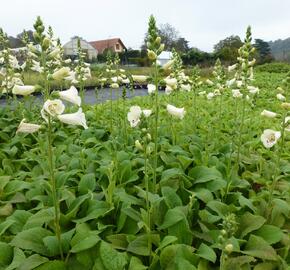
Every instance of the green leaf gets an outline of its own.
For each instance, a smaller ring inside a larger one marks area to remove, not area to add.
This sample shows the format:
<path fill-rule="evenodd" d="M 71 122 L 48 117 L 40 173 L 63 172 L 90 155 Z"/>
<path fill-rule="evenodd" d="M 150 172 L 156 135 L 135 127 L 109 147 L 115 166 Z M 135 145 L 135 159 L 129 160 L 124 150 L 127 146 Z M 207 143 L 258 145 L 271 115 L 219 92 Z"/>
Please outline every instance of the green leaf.
<path fill-rule="evenodd" d="M 58 240 L 56 236 L 48 236 L 43 239 L 43 241 L 49 253 L 49 256 L 53 256 L 60 255 L 59 245 Z M 69 231 L 61 234 L 61 244 L 63 253 L 68 253 L 70 249 L 70 242 L 73 235 L 75 231 L 75 229 L 73 229 Z"/>
<path fill-rule="evenodd" d="M 128 270 L 146 270 L 147 268 L 148 267 L 144 266 L 142 262 L 139 258 L 132 256 L 130 261 L 129 268 Z"/>
<path fill-rule="evenodd" d="M 148 243 L 149 239 L 148 237 L 151 237 L 151 241 L 157 246 L 158 245 L 160 240 L 158 235 L 157 234 L 151 235 L 146 234 L 146 235 L 137 236 L 137 238 L 129 243 L 127 250 L 128 251 L 135 254 L 143 256 L 149 256 L 151 251 L 150 252 L 149 247 Z"/>
<path fill-rule="evenodd" d="M 99 232 L 97 231 L 90 231 L 86 237 L 79 239 L 79 241 L 75 243 L 77 237 L 78 239 L 80 235 L 78 233 L 72 240 L 72 247 L 71 252 L 73 253 L 77 253 L 84 250 L 91 248 L 97 244 L 100 240 L 100 237 L 98 236 Z"/>
<path fill-rule="evenodd" d="M 13 249 L 9 244 L 2 242 L 0 242 L 0 267 L 2 266 L 6 266 L 10 264 L 12 260 L 13 256 Z"/>
<path fill-rule="evenodd" d="M 67 268 L 65 262 L 54 260 L 56 261 L 51 261 L 47 262 L 36 268 L 34 269 L 37 270 L 66 270 Z"/>
<path fill-rule="evenodd" d="M 212 248 L 208 246 L 203 243 L 199 246 L 199 247 L 196 253 L 198 256 L 203 258 L 214 263 L 215 263 L 216 259 L 217 258 L 215 253 L 213 249 Z"/>
<path fill-rule="evenodd" d="M 103 241 L 102 240 L 100 247 L 100 255 L 102 262 L 107 270 L 124 270 L 127 263 L 127 254 L 116 251 L 111 245 Z"/>
<path fill-rule="evenodd" d="M 165 236 L 163 240 L 161 242 L 157 250 L 161 250 L 167 246 L 177 241 L 178 239 L 177 237 L 173 236 Z"/>
<path fill-rule="evenodd" d="M 261 237 L 270 244 L 274 244 L 280 241 L 283 237 L 283 233 L 281 229 L 275 226 L 271 225 L 263 225 L 261 228 L 254 232 L 255 234 L 256 235 Z"/>
<path fill-rule="evenodd" d="M 250 269 L 250 263 L 257 261 L 254 258 L 250 256 L 239 256 L 237 257 L 229 257 L 226 261 L 225 270 L 233 270 L 233 269 L 237 270 Z M 248 266 L 248 268 L 241 268 L 244 266 Z"/>
<path fill-rule="evenodd" d="M 94 173 L 90 173 L 90 174 L 83 175 L 79 183 L 78 188 L 78 189 L 81 194 L 85 194 L 89 192 L 87 191 L 94 191 L 96 187 L 96 178 Z"/>
<path fill-rule="evenodd" d="M 243 238 L 248 234 L 253 231 L 258 229 L 264 224 L 266 220 L 262 216 L 254 215 L 248 212 L 247 212 L 241 216 L 239 223 L 240 237 Z"/>
<path fill-rule="evenodd" d="M 11 270 L 18 269 L 18 268 L 26 258 L 24 253 L 21 249 L 17 248 L 14 248 L 14 252 L 13 259 L 11 263 L 6 269 L 7 270 Z"/>
<path fill-rule="evenodd" d="M 194 184 L 203 183 L 208 182 L 213 180 L 222 179 L 222 176 L 220 172 L 215 168 L 210 168 L 203 166 L 197 166 L 190 170 L 189 175 L 193 178 L 195 179 Z"/>
<path fill-rule="evenodd" d="M 11 233 L 16 234 L 22 231 L 23 227 L 27 221 L 32 215 L 30 212 L 23 210 L 16 210 L 12 215 L 7 218 L 7 220 L 9 220 L 13 221 L 13 224 L 9 229 Z"/>
<path fill-rule="evenodd" d="M 173 188 L 166 186 L 165 186 L 161 189 L 163 197 L 164 195 L 165 202 L 168 207 L 169 208 L 173 208 L 178 206 L 182 206 L 182 202 L 180 198 L 176 193 L 176 192 Z"/>
<path fill-rule="evenodd" d="M 45 229 L 41 228 L 33 228 L 26 230 L 19 233 L 15 236 L 11 242 L 11 246 L 12 245 L 19 248 L 33 251 L 42 255 L 46 255 L 49 253 L 48 252 L 45 246 L 44 247 L 43 239 L 48 236 L 51 236 L 52 234 L 51 232 Z"/>
<path fill-rule="evenodd" d="M 21 270 L 29 270 L 34 269 L 42 264 L 43 264 L 48 261 L 48 259 L 37 254 L 34 254 L 27 258 L 23 261 L 18 269 Z"/>
<path fill-rule="evenodd" d="M 186 218 L 185 214 L 178 208 L 173 208 L 175 209 L 170 209 L 167 211 L 162 224 L 160 227 L 160 229 L 166 229 L 174 225 L 182 220 L 185 220 Z"/>
<path fill-rule="evenodd" d="M 271 260 L 275 261 L 279 258 L 278 257 L 275 250 L 262 238 L 258 236 L 252 235 L 250 235 L 250 237 L 248 241 L 244 251 L 240 251 L 244 254 L 252 256 L 258 258 L 266 260 Z"/>
<path fill-rule="evenodd" d="M 43 209 L 39 211 L 35 214 L 31 216 L 27 219 L 27 221 L 23 227 L 23 230 L 31 229 L 33 227 L 40 227 L 44 225 L 44 224 L 48 224 L 50 222 L 54 219 L 54 209 L 52 206 L 51 208 Z"/>

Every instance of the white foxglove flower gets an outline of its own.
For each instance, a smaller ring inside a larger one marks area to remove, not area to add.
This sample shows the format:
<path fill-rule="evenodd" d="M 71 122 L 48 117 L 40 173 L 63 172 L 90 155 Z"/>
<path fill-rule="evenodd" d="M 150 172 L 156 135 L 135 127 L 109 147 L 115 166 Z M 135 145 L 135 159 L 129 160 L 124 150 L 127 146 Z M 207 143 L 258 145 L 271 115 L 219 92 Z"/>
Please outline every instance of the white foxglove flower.
<path fill-rule="evenodd" d="M 172 64 L 173 66 L 174 61 L 172 60 L 170 60 L 161 67 L 165 70 L 171 69 Z"/>
<path fill-rule="evenodd" d="M 286 99 L 286 97 L 279 93 L 279 94 L 276 95 L 277 99 L 281 101 L 285 101 Z"/>
<path fill-rule="evenodd" d="M 284 125 L 286 125 L 285 130 L 285 131 L 290 132 L 290 124 L 287 123 L 290 122 L 290 116 L 288 116 L 285 118 Z"/>
<path fill-rule="evenodd" d="M 132 127 L 136 127 L 139 124 L 142 112 L 141 108 L 138 106 L 132 106 L 131 108 L 130 106 L 130 110 L 127 115 L 127 118 L 130 123 L 131 128 Z"/>
<path fill-rule="evenodd" d="M 142 83 L 146 82 L 146 81 L 148 77 L 149 76 L 141 75 L 132 75 L 132 78 L 134 82 Z"/>
<path fill-rule="evenodd" d="M 181 87 L 182 90 L 190 92 L 188 91 L 191 91 L 191 85 L 189 84 L 182 84 Z"/>
<path fill-rule="evenodd" d="M 152 110 L 146 109 L 144 110 L 142 110 L 143 115 L 147 118 L 148 117 L 152 114 Z"/>
<path fill-rule="evenodd" d="M 259 92 L 259 88 L 252 86 L 248 86 L 247 88 L 249 91 L 249 93 L 254 94 L 260 93 Z"/>
<path fill-rule="evenodd" d="M 79 125 L 84 127 L 84 129 L 87 129 L 88 127 L 86 123 L 86 121 L 85 114 L 83 113 L 81 108 L 79 108 L 79 109 L 76 113 L 64 114 L 59 114 L 57 117 L 60 121 L 66 124 L 75 125 Z"/>
<path fill-rule="evenodd" d="M 221 94 L 221 93 L 219 89 L 215 89 L 214 92 L 213 92 L 215 96 L 220 96 Z"/>
<path fill-rule="evenodd" d="M 211 92 L 207 94 L 207 99 L 210 100 L 213 98 L 214 98 L 215 94 L 212 92 Z"/>
<path fill-rule="evenodd" d="M 165 78 L 164 80 L 166 84 L 167 85 L 171 87 L 173 89 L 175 89 L 177 86 L 177 80 L 174 78 Z"/>
<path fill-rule="evenodd" d="M 111 79 L 113 83 L 117 83 L 118 81 L 118 77 L 112 77 Z"/>
<path fill-rule="evenodd" d="M 70 75 L 70 69 L 67 67 L 63 67 L 57 70 L 52 74 L 52 78 L 55 80 L 61 80 Z"/>
<path fill-rule="evenodd" d="M 165 93 L 166 95 L 170 95 L 173 90 L 168 84 L 165 89 Z"/>
<path fill-rule="evenodd" d="M 290 103 L 284 102 L 286 103 L 282 103 L 281 106 L 283 109 L 289 110 L 290 108 Z"/>
<path fill-rule="evenodd" d="M 24 85 L 14 85 L 13 90 L 12 88 L 12 93 L 16 95 L 21 95 L 26 96 L 31 94 L 31 93 L 35 92 L 35 86 L 28 85 L 22 86 Z"/>
<path fill-rule="evenodd" d="M 227 81 L 226 84 L 229 88 L 230 87 L 236 82 L 236 79 L 234 78 L 232 79 Z"/>
<path fill-rule="evenodd" d="M 63 113 L 65 109 L 65 107 L 63 103 L 60 99 L 55 99 L 53 100 L 49 100 L 45 101 L 45 102 L 41 111 L 41 114 L 44 119 L 44 120 L 48 122 L 48 119 L 46 114 L 48 114 L 53 117 L 54 117 Z"/>
<path fill-rule="evenodd" d="M 154 93 L 155 93 L 156 90 L 156 86 L 153 84 L 148 84 L 147 86 L 148 90 L 148 94 L 150 95 Z"/>
<path fill-rule="evenodd" d="M 240 80 L 238 80 L 237 82 L 236 80 L 237 87 L 241 88 L 243 84 L 244 83 Z"/>
<path fill-rule="evenodd" d="M 40 66 L 40 62 L 33 60 L 32 61 L 32 65 L 31 70 L 38 72 L 38 73 L 42 73 L 44 70 L 44 68 Z"/>
<path fill-rule="evenodd" d="M 202 91 L 197 94 L 201 96 L 206 95 L 206 91 Z"/>
<path fill-rule="evenodd" d="M 233 64 L 235 65 L 228 66 L 228 72 L 232 72 L 233 71 L 237 68 L 237 64 Z"/>
<path fill-rule="evenodd" d="M 270 129 L 266 129 L 261 136 L 261 140 L 264 146 L 264 147 L 269 148 L 273 147 L 277 142 L 277 141 L 281 136 L 281 132 L 272 130 Z"/>
<path fill-rule="evenodd" d="M 186 112 L 184 108 L 178 108 L 172 105 L 168 104 L 167 106 L 167 110 L 169 114 L 180 119 L 184 119 L 183 118 Z"/>
<path fill-rule="evenodd" d="M 69 58 L 65 60 L 64 59 L 64 63 L 69 64 L 73 61 Z"/>
<path fill-rule="evenodd" d="M 248 62 L 249 66 L 253 66 L 256 62 L 256 61 L 255 57 L 253 60 Z"/>
<path fill-rule="evenodd" d="M 122 79 L 122 83 L 127 84 L 131 83 L 130 82 L 130 81 L 127 77 L 126 79 Z"/>
<path fill-rule="evenodd" d="M 142 151 L 143 150 L 143 146 L 141 144 L 139 140 L 136 140 L 135 142 L 135 146 L 137 149 Z"/>
<path fill-rule="evenodd" d="M 214 84 L 211 80 L 207 79 L 206 82 L 208 85 L 213 86 Z"/>
<path fill-rule="evenodd" d="M 76 79 L 76 75 L 77 75 L 75 71 L 70 71 L 69 74 L 69 76 L 66 76 L 64 79 L 71 82 L 72 84 L 76 84 L 80 82 Z"/>
<path fill-rule="evenodd" d="M 277 115 L 277 113 L 271 111 L 265 110 L 264 109 L 261 113 L 261 116 L 264 116 L 270 118 L 275 118 Z"/>
<path fill-rule="evenodd" d="M 113 83 L 109 86 L 113 89 L 118 89 L 119 88 L 119 84 L 117 83 Z"/>
<path fill-rule="evenodd" d="M 53 58 L 57 58 L 57 56 L 59 56 L 61 52 L 61 49 L 58 47 L 57 46 L 54 50 L 49 53 L 49 57 Z"/>
<path fill-rule="evenodd" d="M 240 91 L 239 89 L 233 89 L 232 92 L 233 97 L 236 98 L 241 98 L 243 95 Z"/>
<path fill-rule="evenodd" d="M 41 126 L 36 124 L 26 123 L 25 122 L 26 119 L 23 119 L 20 123 L 16 132 L 16 134 L 19 133 L 33 133 L 38 131 L 41 127 Z"/>
<path fill-rule="evenodd" d="M 79 95 L 78 94 L 78 90 L 73 86 L 71 86 L 68 90 L 62 91 L 59 92 L 59 96 L 61 99 L 69 102 L 79 106 L 81 105 L 81 99 Z"/>

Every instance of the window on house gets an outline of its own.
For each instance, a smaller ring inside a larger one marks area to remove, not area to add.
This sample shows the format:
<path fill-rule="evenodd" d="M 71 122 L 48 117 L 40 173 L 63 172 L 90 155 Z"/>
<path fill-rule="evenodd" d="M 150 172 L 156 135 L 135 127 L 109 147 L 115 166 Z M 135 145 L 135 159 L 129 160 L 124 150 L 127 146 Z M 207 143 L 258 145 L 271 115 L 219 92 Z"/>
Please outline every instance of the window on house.
<path fill-rule="evenodd" d="M 117 51 L 120 50 L 120 44 L 116 44 L 116 49 Z"/>

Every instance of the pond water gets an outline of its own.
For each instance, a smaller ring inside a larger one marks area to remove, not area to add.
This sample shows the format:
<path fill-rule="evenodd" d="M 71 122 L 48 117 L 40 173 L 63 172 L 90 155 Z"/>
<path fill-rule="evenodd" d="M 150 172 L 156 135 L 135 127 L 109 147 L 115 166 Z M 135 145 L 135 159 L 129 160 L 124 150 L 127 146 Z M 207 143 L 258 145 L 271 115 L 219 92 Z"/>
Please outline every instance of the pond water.
<path fill-rule="evenodd" d="M 90 104 L 90 105 L 103 102 L 111 99 L 110 97 L 111 93 L 110 92 L 111 90 L 108 88 L 104 88 L 102 89 L 86 89 L 85 92 L 85 104 Z M 137 96 L 144 96 L 148 95 L 147 89 L 141 88 L 130 90 L 126 87 L 126 96 L 127 98 L 131 98 Z M 122 97 L 123 92 L 123 88 L 118 88 L 120 89 L 112 89 L 112 95 L 112 99 L 115 100 Z M 39 94 L 34 96 L 37 102 L 42 102 L 42 95 Z M 1 98 L 0 101 L 0 106 L 5 106 L 6 102 L 5 98 Z M 24 99 L 21 97 L 19 97 L 19 100 Z"/>

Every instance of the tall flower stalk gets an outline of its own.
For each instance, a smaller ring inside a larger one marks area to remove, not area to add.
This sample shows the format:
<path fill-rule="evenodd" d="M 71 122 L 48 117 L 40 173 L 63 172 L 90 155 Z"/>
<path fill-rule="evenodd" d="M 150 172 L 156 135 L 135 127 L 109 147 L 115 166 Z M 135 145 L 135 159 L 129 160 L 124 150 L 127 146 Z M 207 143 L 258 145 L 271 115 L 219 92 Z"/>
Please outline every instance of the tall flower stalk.
<path fill-rule="evenodd" d="M 159 114 L 159 96 L 158 92 L 159 82 L 159 69 L 157 59 L 158 55 L 162 52 L 164 48 L 164 44 L 161 44 L 161 39 L 158 35 L 155 18 L 152 14 L 149 19 L 148 36 L 147 48 L 148 58 L 152 61 L 153 71 L 153 79 L 156 91 L 154 93 L 155 97 L 154 108 L 155 117 L 154 126 L 154 143 L 153 166 L 153 192 L 156 192 L 157 177 L 158 155 L 158 136 Z"/>

